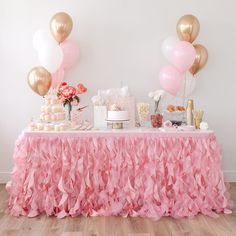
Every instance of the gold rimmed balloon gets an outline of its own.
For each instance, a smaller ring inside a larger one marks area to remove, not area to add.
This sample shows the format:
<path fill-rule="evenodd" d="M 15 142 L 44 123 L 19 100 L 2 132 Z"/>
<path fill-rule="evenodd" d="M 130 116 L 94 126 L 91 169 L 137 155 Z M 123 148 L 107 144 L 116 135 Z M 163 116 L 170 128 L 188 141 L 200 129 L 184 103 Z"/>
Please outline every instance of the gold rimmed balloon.
<path fill-rule="evenodd" d="M 41 96 L 42 96 L 46 95 L 50 88 L 52 80 L 51 74 L 43 67 L 35 67 L 29 72 L 28 77 L 28 83 L 31 88 L 33 91 Z"/>
<path fill-rule="evenodd" d="M 73 22 L 71 16 L 64 12 L 58 12 L 60 13 L 56 13 L 52 18 L 50 22 L 50 29 L 53 36 L 58 43 L 60 43 L 64 41 L 69 35 L 71 32 L 73 26 Z"/>
<path fill-rule="evenodd" d="M 198 35 L 200 28 L 200 24 L 198 20 L 195 16 L 191 15 L 183 15 L 179 20 L 176 28 L 179 39 L 182 40 L 192 43 L 196 38 Z"/>
<path fill-rule="evenodd" d="M 208 58 L 208 52 L 206 48 L 203 45 L 199 44 L 195 44 L 197 45 L 193 45 L 195 49 L 196 53 L 195 60 L 192 66 L 189 71 L 190 71 L 190 73 L 194 75 L 200 70 L 201 70 L 202 66 L 203 68 L 207 62 Z"/>

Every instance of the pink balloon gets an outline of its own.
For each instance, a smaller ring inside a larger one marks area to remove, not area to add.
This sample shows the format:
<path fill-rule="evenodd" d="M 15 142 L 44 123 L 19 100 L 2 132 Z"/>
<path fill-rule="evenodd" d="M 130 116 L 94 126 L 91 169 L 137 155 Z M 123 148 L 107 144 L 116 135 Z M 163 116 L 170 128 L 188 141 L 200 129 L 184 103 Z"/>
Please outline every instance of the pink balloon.
<path fill-rule="evenodd" d="M 55 88 L 64 80 L 65 72 L 64 68 L 61 66 L 56 72 L 52 74 L 52 82 L 51 87 L 54 89 Z"/>
<path fill-rule="evenodd" d="M 159 74 L 159 77 L 160 83 L 163 89 L 174 96 L 176 96 L 179 90 L 181 89 L 182 83 L 184 79 L 184 74 L 183 74 L 176 69 L 175 67 L 171 66 L 167 66 L 163 68 L 162 68 Z"/>
<path fill-rule="evenodd" d="M 70 40 L 66 40 L 60 44 L 61 48 L 63 52 L 64 56 L 62 64 L 62 66 L 64 69 L 68 69 L 75 64 L 75 63 L 78 59 L 79 55 L 79 48 L 76 42 L 73 41 L 69 39 Z"/>
<path fill-rule="evenodd" d="M 194 60 L 195 60 L 196 52 L 192 44 L 188 42 L 184 41 L 181 41 L 177 43 L 173 51 L 173 53 L 171 59 L 170 59 L 173 65 L 181 72 L 185 72 L 190 69 L 190 68 L 193 64 Z"/>

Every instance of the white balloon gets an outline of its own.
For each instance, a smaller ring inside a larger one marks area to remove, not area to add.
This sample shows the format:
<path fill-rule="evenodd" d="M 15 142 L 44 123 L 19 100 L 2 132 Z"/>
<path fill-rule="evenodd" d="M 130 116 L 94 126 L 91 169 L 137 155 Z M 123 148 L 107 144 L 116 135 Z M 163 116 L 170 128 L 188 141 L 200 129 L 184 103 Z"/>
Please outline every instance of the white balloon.
<path fill-rule="evenodd" d="M 38 52 L 38 57 L 41 65 L 46 68 L 49 72 L 53 73 L 57 71 L 57 69 L 61 66 L 63 59 L 63 54 L 62 50 L 59 45 L 56 42 L 50 41 L 41 46 L 39 51 Z"/>
<path fill-rule="evenodd" d="M 169 36 L 171 37 L 166 38 L 163 42 L 161 46 L 161 50 L 163 54 L 166 58 L 169 62 L 172 56 L 172 53 L 176 45 L 179 41 L 179 39 L 178 38 L 174 36 Z"/>
<path fill-rule="evenodd" d="M 47 42 L 51 40 L 53 40 L 53 39 L 50 35 L 46 30 L 45 30 L 40 29 L 36 31 L 33 37 L 33 46 L 36 51 L 39 51 L 40 47 Z"/>

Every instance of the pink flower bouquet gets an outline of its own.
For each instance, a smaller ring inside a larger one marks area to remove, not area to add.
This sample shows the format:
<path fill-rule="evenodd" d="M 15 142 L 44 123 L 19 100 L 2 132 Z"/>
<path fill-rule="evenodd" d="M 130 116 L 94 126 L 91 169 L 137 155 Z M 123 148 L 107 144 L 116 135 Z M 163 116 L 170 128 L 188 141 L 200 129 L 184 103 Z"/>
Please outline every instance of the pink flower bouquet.
<path fill-rule="evenodd" d="M 87 88 L 82 84 L 78 84 L 76 88 L 67 84 L 66 82 L 62 82 L 59 87 L 57 93 L 57 95 L 64 107 L 67 106 L 68 106 L 69 120 L 71 120 L 71 116 L 72 106 L 76 106 L 80 103 L 80 99 L 78 95 L 81 94 L 85 93 L 87 90 Z M 78 109 L 78 111 L 80 111 L 87 107 L 86 106 Z"/>

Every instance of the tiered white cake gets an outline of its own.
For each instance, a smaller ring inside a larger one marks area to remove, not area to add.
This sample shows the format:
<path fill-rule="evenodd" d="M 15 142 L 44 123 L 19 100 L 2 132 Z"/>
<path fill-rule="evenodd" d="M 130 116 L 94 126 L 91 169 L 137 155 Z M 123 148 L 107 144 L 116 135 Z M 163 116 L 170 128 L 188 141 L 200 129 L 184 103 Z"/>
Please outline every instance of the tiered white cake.
<path fill-rule="evenodd" d="M 107 120 L 110 121 L 124 121 L 128 120 L 129 116 L 128 111 L 121 110 L 121 108 L 115 104 L 112 104 L 110 107 L 110 108 L 107 114 Z"/>
<path fill-rule="evenodd" d="M 107 120 L 112 121 L 124 121 L 128 120 L 128 111 L 108 111 Z"/>

